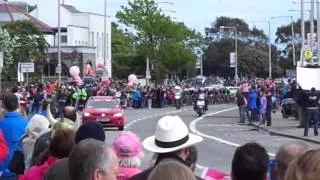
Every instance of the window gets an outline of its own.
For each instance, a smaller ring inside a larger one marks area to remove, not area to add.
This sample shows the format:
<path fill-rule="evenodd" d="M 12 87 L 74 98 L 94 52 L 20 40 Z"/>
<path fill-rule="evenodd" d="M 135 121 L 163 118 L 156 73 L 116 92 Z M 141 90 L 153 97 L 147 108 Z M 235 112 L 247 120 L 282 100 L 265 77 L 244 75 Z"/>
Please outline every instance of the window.
<path fill-rule="evenodd" d="M 61 38 L 61 43 L 67 43 L 68 42 L 67 35 L 62 35 Z"/>
<path fill-rule="evenodd" d="M 75 46 L 78 46 L 78 43 L 76 39 L 75 44 Z"/>

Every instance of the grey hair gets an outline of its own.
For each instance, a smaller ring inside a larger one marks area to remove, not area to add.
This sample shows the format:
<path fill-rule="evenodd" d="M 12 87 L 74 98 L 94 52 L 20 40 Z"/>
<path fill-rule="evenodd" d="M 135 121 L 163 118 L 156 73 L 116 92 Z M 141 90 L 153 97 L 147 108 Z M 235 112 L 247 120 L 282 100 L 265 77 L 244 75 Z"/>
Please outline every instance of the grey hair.
<path fill-rule="evenodd" d="M 72 180 L 86 180 L 90 179 L 90 178 L 96 169 L 98 169 L 107 174 L 109 169 L 111 168 L 110 148 L 109 147 L 106 143 L 93 139 L 88 139 L 81 141 L 73 150 L 70 155 L 69 160 L 69 168 L 70 176 Z M 107 170 L 107 172 L 104 171 Z"/>
<path fill-rule="evenodd" d="M 280 147 L 276 155 L 276 165 L 275 170 L 276 178 L 277 180 L 281 180 L 284 179 L 285 173 L 286 172 L 290 162 L 295 158 L 303 154 L 307 151 L 309 150 L 309 146 L 306 144 L 302 142 L 295 142 L 287 144 L 286 144 Z"/>
<path fill-rule="evenodd" d="M 141 166 L 142 162 L 140 158 L 141 157 L 130 157 L 128 158 L 120 158 L 119 161 L 119 166 L 122 167 L 135 168 L 139 168 Z"/>

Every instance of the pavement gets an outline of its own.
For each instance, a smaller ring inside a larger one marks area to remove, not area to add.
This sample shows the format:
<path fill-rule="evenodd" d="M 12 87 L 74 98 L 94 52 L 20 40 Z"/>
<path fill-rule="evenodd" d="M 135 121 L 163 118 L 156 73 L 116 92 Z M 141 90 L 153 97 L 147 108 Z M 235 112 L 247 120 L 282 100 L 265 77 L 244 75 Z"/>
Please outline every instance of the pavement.
<path fill-rule="evenodd" d="M 295 139 L 276 135 L 272 135 L 268 132 L 252 126 L 242 125 L 236 124 L 239 120 L 238 110 L 236 106 L 232 104 L 226 104 L 222 105 L 216 105 L 210 106 L 208 111 L 205 116 L 198 117 L 191 107 L 183 107 L 182 109 L 178 110 L 172 107 L 159 109 L 135 109 L 125 110 L 126 118 L 127 116 L 125 129 L 136 133 L 142 140 L 154 134 L 155 127 L 158 120 L 165 115 L 179 115 L 189 127 L 191 133 L 193 133 L 203 137 L 204 141 L 196 145 L 199 155 L 196 174 L 200 174 L 204 167 L 211 167 L 224 172 L 229 173 L 231 169 L 231 162 L 236 148 L 248 142 L 255 142 L 259 143 L 265 147 L 269 153 L 271 159 L 275 154 L 281 145 L 296 141 Z M 110 131 L 106 131 L 106 143 L 111 144 L 120 132 L 118 131 Z M 152 153 L 145 151 L 145 156 L 142 168 L 148 167 Z M 312 142 L 306 142 L 311 147 L 318 147 L 319 145 Z M 274 126 L 276 127 L 277 118 L 275 116 L 274 121 Z M 302 135 L 302 129 L 298 129 L 300 132 Z M 292 124 L 298 122 L 293 120 Z M 291 121 L 289 118 L 287 121 Z"/>
<path fill-rule="evenodd" d="M 292 138 L 309 142 L 320 144 L 320 137 L 318 136 L 314 136 L 313 133 L 313 128 L 309 128 L 309 136 L 305 137 L 303 136 L 304 130 L 304 128 L 297 128 L 299 124 L 299 121 L 293 117 L 289 118 L 282 118 L 282 116 L 281 112 L 276 112 L 278 113 L 272 114 L 272 126 L 260 126 L 256 124 L 254 124 L 255 127 L 261 129 L 259 130 L 265 131 L 273 135 L 281 136 L 285 137 Z"/>

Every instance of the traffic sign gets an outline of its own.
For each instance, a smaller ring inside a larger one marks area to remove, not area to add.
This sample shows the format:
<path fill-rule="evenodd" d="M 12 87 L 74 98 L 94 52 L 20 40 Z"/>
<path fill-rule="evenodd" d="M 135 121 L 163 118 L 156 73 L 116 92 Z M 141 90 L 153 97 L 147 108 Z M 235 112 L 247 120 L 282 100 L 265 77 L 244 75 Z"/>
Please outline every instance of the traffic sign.
<path fill-rule="evenodd" d="M 34 71 L 34 63 L 32 62 L 28 63 L 21 63 L 21 72 L 24 73 L 33 73 Z"/>
<path fill-rule="evenodd" d="M 62 73 L 62 69 L 61 66 L 57 66 L 56 69 L 56 74 L 61 74 Z"/>
<path fill-rule="evenodd" d="M 313 57 L 313 52 L 309 50 L 305 50 L 307 51 L 304 51 L 304 57 L 308 60 L 312 59 Z"/>

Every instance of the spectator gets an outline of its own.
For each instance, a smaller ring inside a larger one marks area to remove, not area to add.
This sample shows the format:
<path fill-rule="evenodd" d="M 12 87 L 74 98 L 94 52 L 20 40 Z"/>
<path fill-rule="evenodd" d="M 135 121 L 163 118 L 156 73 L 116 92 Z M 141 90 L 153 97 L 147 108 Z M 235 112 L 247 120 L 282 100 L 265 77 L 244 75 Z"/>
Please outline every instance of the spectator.
<path fill-rule="evenodd" d="M 241 93 L 239 92 L 241 91 L 237 91 L 237 102 L 239 110 L 240 119 L 239 123 L 245 123 L 245 117 L 246 119 L 245 115 L 247 107 L 247 100 L 245 96 Z"/>
<path fill-rule="evenodd" d="M 146 180 L 153 169 L 155 167 L 163 160 L 168 159 L 172 159 L 182 164 L 187 166 L 185 162 L 190 153 L 190 146 L 197 144 L 203 140 L 200 136 L 194 135 L 189 133 L 188 128 L 179 116 L 165 116 L 158 121 L 155 132 L 155 136 L 152 136 L 145 139 L 143 143 L 144 148 L 152 152 L 157 153 L 157 158 L 154 167 L 152 167 L 131 178 L 133 180 Z"/>
<path fill-rule="evenodd" d="M 244 145 L 239 147 L 238 147 L 234 155 L 232 162 L 232 179 L 235 180 L 264 180 L 267 178 L 268 164 L 269 158 L 267 152 L 264 147 L 256 143 L 248 143 Z"/>
<path fill-rule="evenodd" d="M 290 162 L 289 166 L 285 175 L 285 180 L 318 180 L 320 176 L 320 170 L 319 166 L 320 162 L 320 149 L 315 149 L 307 152 L 298 158 Z"/>
<path fill-rule="evenodd" d="M 0 130 L 0 162 L 2 161 L 7 157 L 8 153 L 9 149 L 8 151 L 8 146 L 5 140 L 2 132 Z"/>
<path fill-rule="evenodd" d="M 299 142 L 297 143 L 292 143 L 281 146 L 276 155 L 276 159 L 275 174 L 276 180 L 284 180 L 286 172 L 290 162 L 295 158 L 296 158 L 303 154 L 308 150 L 308 146 L 306 144 Z"/>
<path fill-rule="evenodd" d="M 59 159 L 61 159 L 67 157 L 71 151 L 74 145 L 75 134 L 74 131 L 69 129 L 70 130 L 61 130 L 56 132 L 54 136 L 50 142 L 48 150 L 45 152 L 43 152 L 37 160 L 37 165 L 30 168 L 25 174 L 24 180 L 42 180 L 42 179 L 51 166 Z"/>
<path fill-rule="evenodd" d="M 69 160 L 69 168 L 70 176 L 72 180 L 98 180 L 102 179 L 111 180 L 117 180 L 116 176 L 118 171 L 118 160 L 116 155 L 112 149 L 108 147 L 108 145 L 103 142 L 92 139 L 88 139 L 80 142 L 74 149 L 71 153 Z"/>
<path fill-rule="evenodd" d="M 161 162 L 152 170 L 152 171 L 149 177 L 148 176 L 148 180 L 196 180 L 196 179 L 192 172 L 189 168 L 178 162 L 174 160 L 165 160 Z"/>
<path fill-rule="evenodd" d="M 75 142 L 77 144 L 83 140 L 91 138 L 104 142 L 105 140 L 105 135 L 103 127 L 100 123 L 93 121 L 88 121 L 81 125 L 77 132 L 76 131 Z M 44 180 L 71 180 L 69 173 L 68 167 L 69 165 L 69 158 L 65 158 L 60 160 L 54 165 L 53 165 L 46 175 L 45 174 Z"/>
<path fill-rule="evenodd" d="M 66 106 L 63 111 L 63 118 L 58 124 L 57 121 L 52 117 L 51 113 L 49 114 L 48 115 L 48 119 L 50 123 L 53 128 L 53 130 L 67 128 L 72 128 L 77 129 L 79 123 L 80 123 L 78 118 L 77 113 L 75 108 L 70 106 Z M 42 134 L 36 141 L 34 146 L 34 150 L 32 156 L 31 164 L 34 165 L 35 163 L 35 158 L 39 156 L 41 153 L 42 152 L 48 148 L 49 143 L 54 131 L 49 131 L 49 132 Z"/>
<path fill-rule="evenodd" d="M 265 125 L 267 118 L 266 114 L 267 108 L 267 101 L 266 96 L 264 90 L 261 90 L 260 93 L 260 97 L 259 101 L 260 101 L 259 113 L 259 117 L 260 125 Z"/>
<path fill-rule="evenodd" d="M 140 138 L 135 134 L 131 132 L 127 131 L 122 133 L 114 140 L 113 144 L 113 148 L 117 155 L 119 159 L 119 173 L 118 178 L 120 177 L 123 179 L 127 179 L 141 172 L 142 171 L 138 168 L 141 166 L 141 161 L 140 157 L 142 156 L 142 144 Z"/>
<path fill-rule="evenodd" d="M 18 149 L 22 148 L 21 141 L 21 137 L 25 134 L 25 130 L 28 123 L 28 121 L 21 116 L 18 112 L 16 112 L 19 106 L 17 96 L 13 94 L 10 94 L 6 95 L 3 102 L 4 104 L 4 108 L 5 108 L 7 112 L 5 114 L 4 119 L 0 121 L 0 129 L 2 132 L 8 145 L 9 149 L 9 153 L 7 157 L 0 164 L 0 172 L 3 172 L 1 179 L 14 179 L 16 178 L 16 174 L 12 173 L 8 168 L 9 165 L 13 157 L 14 152 L 17 148 Z"/>
<path fill-rule="evenodd" d="M 253 86 L 249 93 L 249 98 L 248 107 L 251 112 L 250 120 L 250 124 L 253 124 L 251 123 L 257 120 L 257 98 L 258 98 L 257 94 L 255 90 L 255 87 Z"/>
<path fill-rule="evenodd" d="M 26 168 L 30 167 L 32 155 L 34 148 L 35 141 L 39 138 L 40 135 L 46 132 L 50 131 L 49 126 L 49 122 L 47 118 L 42 115 L 35 114 L 31 119 L 29 122 L 27 129 L 27 133 L 26 137 L 22 140 L 22 144 L 25 156 L 25 160 Z"/>

